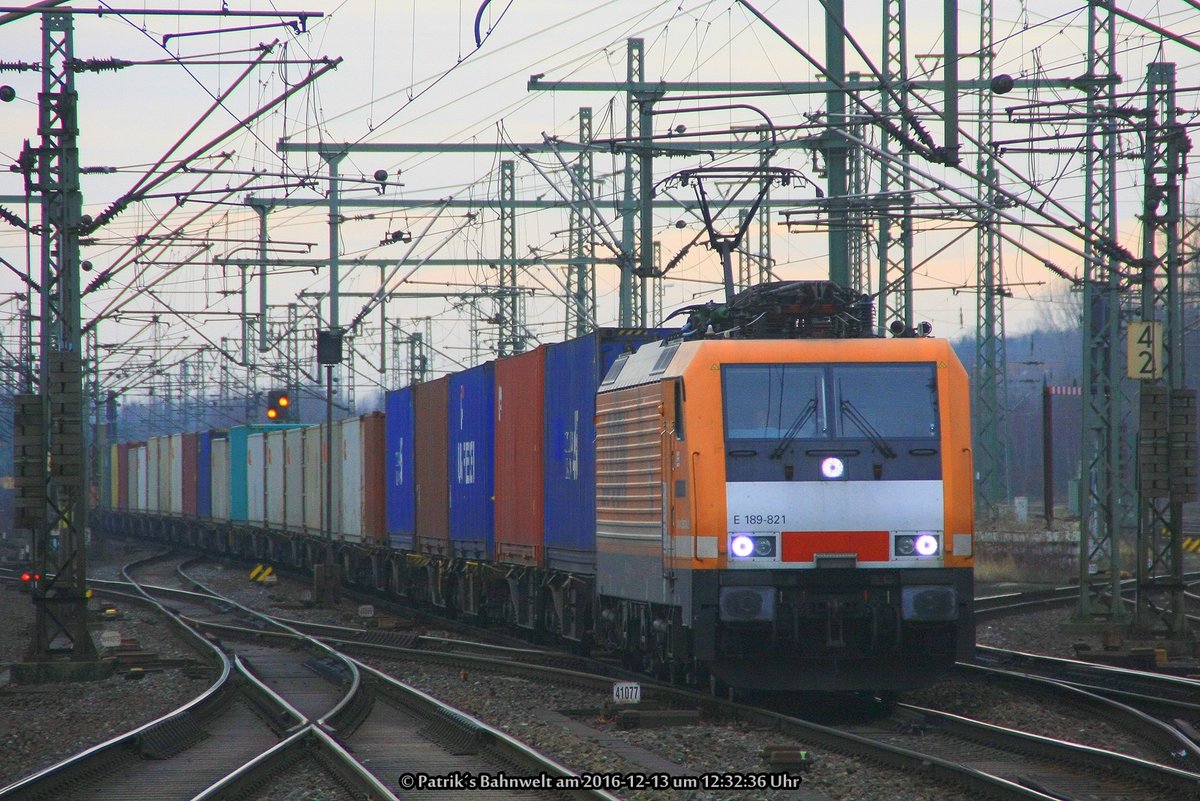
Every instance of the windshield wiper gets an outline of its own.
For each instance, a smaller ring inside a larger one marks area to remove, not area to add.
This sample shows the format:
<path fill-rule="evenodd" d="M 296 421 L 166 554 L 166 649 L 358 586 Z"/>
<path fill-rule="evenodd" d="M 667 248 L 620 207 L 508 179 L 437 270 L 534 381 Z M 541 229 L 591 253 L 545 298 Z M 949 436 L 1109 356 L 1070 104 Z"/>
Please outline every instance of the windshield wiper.
<path fill-rule="evenodd" d="M 779 459 L 804 427 L 816 412 L 816 397 L 809 399 L 808 403 L 799 414 L 770 455 L 770 459 Z"/>
<path fill-rule="evenodd" d="M 852 402 L 848 400 L 841 400 L 841 409 L 844 416 L 852 422 L 884 458 L 896 458 L 896 454 L 879 431 L 873 427 Z"/>

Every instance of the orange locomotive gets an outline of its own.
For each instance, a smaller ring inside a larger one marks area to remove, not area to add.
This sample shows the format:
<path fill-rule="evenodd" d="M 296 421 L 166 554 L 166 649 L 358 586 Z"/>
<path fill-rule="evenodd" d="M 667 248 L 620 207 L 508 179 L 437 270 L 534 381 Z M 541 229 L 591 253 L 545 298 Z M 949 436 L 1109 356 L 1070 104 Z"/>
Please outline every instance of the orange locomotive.
<path fill-rule="evenodd" d="M 870 306 L 831 283 L 765 284 L 737 298 L 745 313 L 713 321 L 704 309 L 694 309 L 682 340 L 649 344 L 617 361 L 601 385 L 597 399 L 597 640 L 628 655 L 631 665 L 674 677 L 744 689 L 836 691 L 904 689 L 929 683 L 973 648 L 973 500 L 968 379 L 948 342 L 906 331 L 891 339 L 870 337 Z"/>

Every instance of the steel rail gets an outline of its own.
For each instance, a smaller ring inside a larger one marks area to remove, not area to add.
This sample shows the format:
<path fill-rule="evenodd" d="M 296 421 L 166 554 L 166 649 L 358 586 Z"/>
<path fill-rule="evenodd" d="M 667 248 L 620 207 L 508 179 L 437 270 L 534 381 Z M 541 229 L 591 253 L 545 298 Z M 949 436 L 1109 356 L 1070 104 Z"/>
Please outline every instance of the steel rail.
<path fill-rule="evenodd" d="M 981 676 L 1028 691 L 1065 701 L 1092 714 L 1100 714 L 1122 727 L 1153 743 L 1173 758 L 1181 762 L 1185 761 L 1194 769 L 1200 767 L 1200 745 L 1174 726 L 1139 709 L 1110 697 L 1090 691 L 1071 683 L 1040 676 L 969 663 L 959 663 L 958 669 L 970 675 Z"/>
<path fill-rule="evenodd" d="M 904 704 L 899 706 L 936 723 L 957 737 L 997 750 L 1011 752 L 1018 757 L 1029 756 L 1052 763 L 1069 765 L 1086 775 L 1090 771 L 1111 772 L 1169 792 L 1177 799 L 1200 798 L 1200 775 L 1127 755 L 1090 746 L 1012 729 L 950 713 Z M 1127 798 L 1123 793 L 1113 797 Z"/>
<path fill-rule="evenodd" d="M 220 667 L 220 673 L 214 682 L 202 693 L 180 707 L 138 727 L 97 744 L 0 789 L 0 799 L 34 798 L 52 792 L 53 788 L 75 780 L 91 772 L 108 760 L 119 758 L 126 750 L 138 750 L 142 742 L 153 733 L 171 727 L 187 726 L 210 715 L 218 708 L 229 701 L 232 690 L 233 664 L 222 651 L 197 632 L 182 623 L 180 619 L 152 597 L 143 593 L 126 597 L 155 608 L 185 634 L 185 639 Z M 132 581 L 127 584 L 137 587 Z"/>

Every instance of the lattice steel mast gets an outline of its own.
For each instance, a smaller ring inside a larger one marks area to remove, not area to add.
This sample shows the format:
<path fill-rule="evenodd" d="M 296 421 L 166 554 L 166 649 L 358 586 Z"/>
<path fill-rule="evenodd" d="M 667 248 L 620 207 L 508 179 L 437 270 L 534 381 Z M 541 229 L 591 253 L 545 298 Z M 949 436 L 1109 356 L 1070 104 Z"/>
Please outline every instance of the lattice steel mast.
<path fill-rule="evenodd" d="M 1138 448 L 1140 507 L 1137 554 L 1138 580 L 1134 624 L 1144 634 L 1190 635 L 1183 578 L 1182 503 L 1197 500 L 1196 435 L 1196 390 L 1185 389 L 1181 276 L 1183 267 L 1181 229 L 1187 153 L 1190 147 L 1185 126 L 1179 124 L 1174 63 L 1151 63 L 1147 72 L 1141 309 L 1142 332 L 1151 339 L 1135 352 L 1134 372 L 1145 374 L 1141 383 L 1139 441 Z"/>
<path fill-rule="evenodd" d="M 38 458 L 49 463 L 40 515 L 35 515 L 34 566 L 41 577 L 33 591 L 35 630 L 28 658 L 40 663 L 62 653 L 65 637 L 72 661 L 90 661 L 97 655 L 87 625 L 85 541 L 88 527 L 87 476 L 83 422 L 79 240 L 82 215 L 77 129 L 77 96 L 74 83 L 73 20 L 69 13 L 42 12 L 42 88 L 39 97 L 40 145 L 33 153 L 36 168 L 28 177 L 28 189 L 40 193 L 42 214 L 41 269 L 40 433 L 42 448 Z"/>
<path fill-rule="evenodd" d="M 1122 370 L 1120 303 L 1120 274 L 1111 245 L 1116 241 L 1116 174 L 1115 65 L 1116 47 L 1114 14 L 1103 0 L 1089 0 L 1087 46 L 1087 130 L 1084 181 L 1085 202 L 1084 223 L 1086 232 L 1083 297 L 1083 416 L 1082 433 L 1083 479 L 1080 486 L 1081 531 L 1079 561 L 1081 591 L 1075 617 L 1080 622 L 1125 623 L 1130 618 L 1120 600 L 1121 461 L 1120 420 Z M 1107 572 L 1106 587 L 1090 584 L 1092 570 Z"/>
<path fill-rule="evenodd" d="M 880 189 L 878 227 L 879 268 L 878 273 L 877 334 L 884 335 L 892 321 L 901 321 L 907 330 L 913 326 L 912 299 L 913 257 L 912 179 L 908 167 L 911 156 L 895 137 L 884 132 L 882 146 L 887 153 L 895 154 L 899 160 L 898 198 L 893 199 L 895 161 L 886 158 L 880 165 Z M 908 83 L 906 33 L 906 0 L 883 0 L 884 54 L 882 71 L 885 79 L 903 104 L 908 104 Z M 891 92 L 884 91 L 881 96 L 882 113 L 886 118 L 891 112 Z M 908 122 L 897 123 L 908 130 Z"/>
<path fill-rule="evenodd" d="M 981 145 L 977 163 L 978 193 L 984 204 L 978 209 L 977 259 L 978 271 L 976 305 L 977 317 L 973 379 L 973 416 L 976 428 L 974 459 L 975 472 L 978 477 L 975 489 L 977 511 L 995 512 L 997 505 L 1008 497 L 1006 424 L 1007 394 L 1003 275 L 1000 238 L 997 231 L 1000 221 L 996 206 L 999 199 L 993 189 L 998 179 L 994 153 L 990 150 L 993 139 L 993 92 L 986 88 L 979 92 L 978 140 Z M 989 85 L 994 77 L 993 26 L 994 20 L 993 0 L 981 0 L 980 13 L 979 76 L 981 84 Z"/>

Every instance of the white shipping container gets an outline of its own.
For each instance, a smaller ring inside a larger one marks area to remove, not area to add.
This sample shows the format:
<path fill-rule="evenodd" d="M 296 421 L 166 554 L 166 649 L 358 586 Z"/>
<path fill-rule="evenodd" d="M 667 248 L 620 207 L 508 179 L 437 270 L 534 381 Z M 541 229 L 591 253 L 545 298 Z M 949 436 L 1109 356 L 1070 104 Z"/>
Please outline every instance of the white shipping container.
<path fill-rule="evenodd" d="M 143 446 L 130 446 L 128 460 L 128 499 L 130 509 L 137 511 L 145 511 L 143 467 L 145 450 Z"/>
<path fill-rule="evenodd" d="M 158 498 L 157 511 L 161 514 L 170 514 L 171 492 L 170 436 L 157 437 L 158 449 Z"/>
<path fill-rule="evenodd" d="M 341 476 L 341 496 L 342 500 L 340 532 L 348 542 L 362 542 L 362 512 L 361 507 L 363 495 L 362 476 L 362 448 L 361 421 L 357 417 L 342 421 Z"/>
<path fill-rule="evenodd" d="M 183 511 L 182 493 L 183 485 L 183 457 L 182 434 L 170 436 L 168 445 L 169 463 L 169 513 L 176 515 L 182 515 Z"/>
<path fill-rule="evenodd" d="M 303 527 L 310 532 L 322 532 L 324 523 L 323 513 L 324 463 L 324 427 L 319 425 L 303 429 Z"/>
<path fill-rule="evenodd" d="M 159 511 L 159 488 L 160 478 L 158 437 L 148 439 L 146 444 L 145 453 L 146 468 L 145 473 L 146 500 L 145 511 L 153 513 Z"/>
<path fill-rule="evenodd" d="M 229 442 L 227 438 L 218 438 L 214 437 L 211 442 L 211 478 L 212 506 L 211 515 L 214 520 L 228 520 L 230 515 Z"/>
<path fill-rule="evenodd" d="M 265 435 L 261 433 L 249 434 L 247 442 L 247 520 L 251 525 L 264 526 L 266 521 L 265 516 Z"/>
<path fill-rule="evenodd" d="M 304 525 L 304 459 L 305 455 L 304 444 L 304 429 L 289 429 L 284 435 L 284 527 L 291 529 L 302 529 Z"/>
<path fill-rule="evenodd" d="M 285 436 L 287 432 L 281 429 L 264 433 L 265 445 L 265 516 L 267 525 L 272 528 L 284 529 L 285 525 L 285 469 L 286 465 L 285 450 Z"/>
<path fill-rule="evenodd" d="M 325 512 L 327 507 L 325 502 L 326 478 L 325 468 L 328 462 L 324 459 L 326 427 L 322 424 L 304 430 L 304 524 L 306 529 L 319 534 L 326 530 Z M 341 422 L 334 422 L 332 430 L 332 453 L 339 458 L 332 459 L 332 521 L 335 537 L 340 531 L 341 465 Z"/>
<path fill-rule="evenodd" d="M 342 501 L 342 468 L 343 460 L 339 458 L 332 458 L 331 462 L 332 468 L 332 496 L 329 501 L 332 507 L 332 517 L 335 538 L 343 534 L 341 529 Z M 333 425 L 332 438 L 332 452 L 335 456 L 342 453 L 342 441 L 343 421 L 335 421 Z"/>

